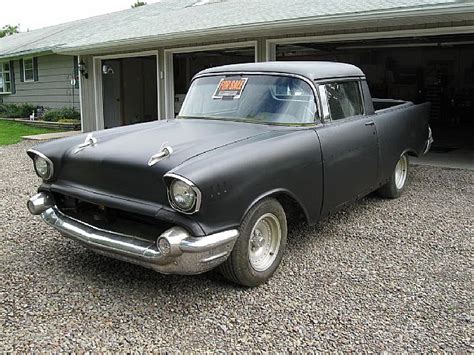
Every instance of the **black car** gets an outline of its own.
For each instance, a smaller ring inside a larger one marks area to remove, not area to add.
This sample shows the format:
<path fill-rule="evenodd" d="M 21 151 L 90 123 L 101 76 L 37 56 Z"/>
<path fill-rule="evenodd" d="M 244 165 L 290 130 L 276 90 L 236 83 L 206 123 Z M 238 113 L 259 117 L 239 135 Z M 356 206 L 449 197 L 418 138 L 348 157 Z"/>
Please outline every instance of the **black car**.
<path fill-rule="evenodd" d="M 286 244 L 288 219 L 300 215 L 311 225 L 350 202 L 376 190 L 384 197 L 396 198 L 404 191 L 407 177 L 409 155 L 420 156 L 428 151 L 432 140 L 428 122 L 429 105 L 393 100 L 372 100 L 364 74 L 354 65 L 326 62 L 269 62 L 224 66 L 206 70 L 195 75 L 178 118 L 112 129 L 45 143 L 28 151 L 37 173 L 43 180 L 38 193 L 27 202 L 29 210 L 68 237 L 99 253 L 171 274 L 197 274 L 218 267 L 227 278 L 242 285 L 255 286 L 267 281 L 279 266 Z"/>

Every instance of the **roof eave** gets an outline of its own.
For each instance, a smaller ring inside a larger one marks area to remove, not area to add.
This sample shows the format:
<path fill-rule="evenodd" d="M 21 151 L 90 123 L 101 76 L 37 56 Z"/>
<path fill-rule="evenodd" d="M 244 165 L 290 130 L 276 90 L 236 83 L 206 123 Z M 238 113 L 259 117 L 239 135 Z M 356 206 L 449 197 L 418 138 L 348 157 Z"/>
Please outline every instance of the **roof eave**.
<path fill-rule="evenodd" d="M 19 52 L 15 52 L 10 54 L 4 55 L 0 55 L 0 60 L 14 60 L 33 55 L 36 56 L 41 56 L 50 54 L 54 54 L 55 52 L 54 48 L 52 48 L 45 50 L 46 49 L 40 50 L 32 50 Z"/>
<path fill-rule="evenodd" d="M 72 47 L 68 47 L 58 48 L 55 52 L 59 54 L 92 54 L 104 50 L 118 49 L 132 45 L 146 46 L 148 44 L 157 44 L 165 42 L 184 40 L 192 40 L 204 37 L 220 36 L 231 35 L 235 33 L 242 35 L 245 31 L 258 32 L 282 29 L 289 29 L 293 28 L 329 24 L 327 23 L 336 24 L 359 21 L 381 20 L 415 16 L 447 15 L 455 13 L 459 13 L 474 12 L 474 6 L 461 3 L 454 4 L 446 4 L 428 8 L 421 7 L 406 9 L 386 10 L 374 11 L 366 13 L 356 13 L 340 15 L 321 16 L 303 19 L 296 19 L 276 21 L 271 23 L 257 23 L 224 27 L 214 28 L 207 30 L 202 30 L 188 31 L 180 33 L 172 33 L 163 35 L 133 38 L 124 40 L 110 41 L 96 44 Z"/>

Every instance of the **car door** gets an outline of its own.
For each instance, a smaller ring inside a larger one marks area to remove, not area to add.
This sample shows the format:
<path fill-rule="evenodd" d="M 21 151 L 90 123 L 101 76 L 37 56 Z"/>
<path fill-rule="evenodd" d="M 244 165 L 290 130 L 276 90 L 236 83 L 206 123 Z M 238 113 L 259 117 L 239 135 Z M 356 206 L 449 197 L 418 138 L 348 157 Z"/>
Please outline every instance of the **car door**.
<path fill-rule="evenodd" d="M 365 114 L 361 83 L 357 79 L 322 83 L 319 87 L 323 106 L 327 107 L 327 113 L 325 123 L 316 129 L 320 141 L 323 159 L 324 180 L 324 197 L 322 215 L 326 215 L 338 209 L 345 204 L 358 198 L 371 191 L 377 182 L 378 162 L 378 144 L 375 123 L 371 117 Z"/>

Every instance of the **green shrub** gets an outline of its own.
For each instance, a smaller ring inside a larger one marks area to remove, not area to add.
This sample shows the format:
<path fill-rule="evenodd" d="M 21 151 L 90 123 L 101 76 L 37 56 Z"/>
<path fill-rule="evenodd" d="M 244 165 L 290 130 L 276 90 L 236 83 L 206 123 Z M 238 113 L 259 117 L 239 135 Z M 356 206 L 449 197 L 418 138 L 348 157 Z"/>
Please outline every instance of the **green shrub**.
<path fill-rule="evenodd" d="M 22 104 L 8 104 L 4 103 L 0 105 L 0 117 L 9 118 L 29 118 L 33 111 L 36 111 L 37 106 L 30 104 L 26 103 Z"/>
<path fill-rule="evenodd" d="M 80 120 L 80 113 L 76 110 L 74 108 L 68 107 L 67 107 L 59 109 L 49 110 L 45 112 L 41 119 L 45 121 L 57 122 L 60 120 Z"/>

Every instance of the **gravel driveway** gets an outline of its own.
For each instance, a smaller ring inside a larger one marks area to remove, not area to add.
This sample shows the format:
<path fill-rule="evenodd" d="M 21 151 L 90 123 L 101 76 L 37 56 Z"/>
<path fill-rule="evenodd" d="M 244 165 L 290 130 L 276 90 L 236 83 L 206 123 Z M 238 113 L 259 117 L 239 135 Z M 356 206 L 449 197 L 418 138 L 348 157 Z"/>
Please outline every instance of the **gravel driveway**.
<path fill-rule="evenodd" d="M 26 203 L 39 182 L 25 153 L 30 143 L 0 147 L 0 261 L 1 266 L 0 295 L 0 351 L 160 350 L 164 351 L 187 350 L 203 351 L 230 350 L 284 350 L 417 351 L 442 350 L 472 352 L 473 315 L 472 300 L 473 172 L 423 167 L 412 168 L 406 193 L 398 200 L 386 200 L 370 196 L 338 213 L 315 227 L 302 226 L 290 230 L 288 248 L 279 271 L 269 283 L 255 289 L 239 288 L 225 282 L 217 271 L 194 277 L 164 276 L 143 268 L 103 257 L 86 250 L 64 238 L 26 211 Z"/>

